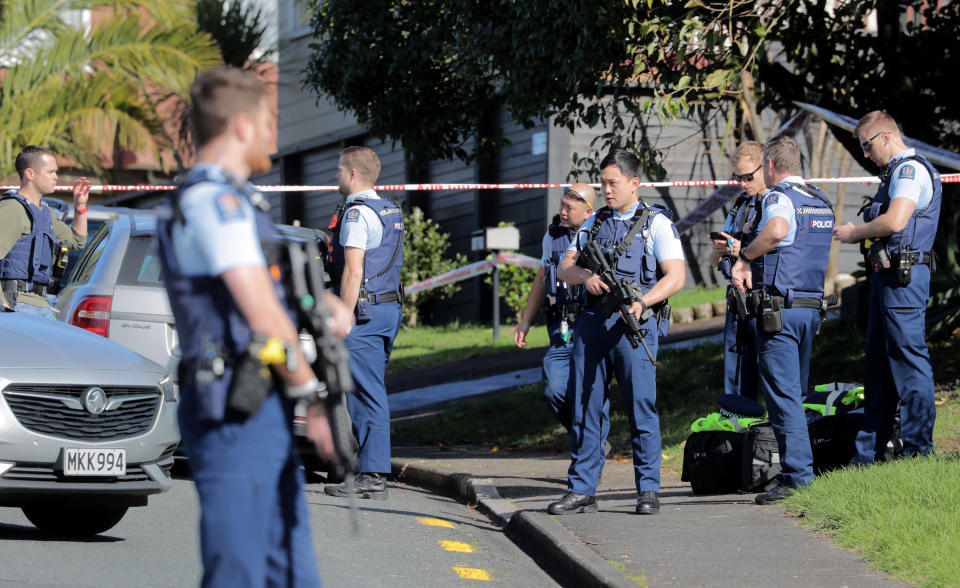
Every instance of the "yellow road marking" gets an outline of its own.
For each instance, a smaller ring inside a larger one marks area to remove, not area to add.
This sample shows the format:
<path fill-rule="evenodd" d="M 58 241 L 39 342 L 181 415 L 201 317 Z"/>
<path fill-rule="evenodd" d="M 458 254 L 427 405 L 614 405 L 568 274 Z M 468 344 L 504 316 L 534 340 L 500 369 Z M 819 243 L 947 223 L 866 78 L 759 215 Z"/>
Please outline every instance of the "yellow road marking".
<path fill-rule="evenodd" d="M 473 553 L 474 551 L 473 547 L 466 543 L 451 541 L 439 540 L 438 542 L 442 548 L 448 551 L 467 553 Z"/>
<path fill-rule="evenodd" d="M 432 526 L 442 527 L 449 528 L 455 528 L 454 524 L 444 520 L 432 518 L 418 517 L 418 521 L 422 524 Z"/>
<path fill-rule="evenodd" d="M 489 573 L 482 569 L 462 567 L 455 567 L 453 568 L 462 579 L 467 579 L 488 581 L 491 580 Z"/>

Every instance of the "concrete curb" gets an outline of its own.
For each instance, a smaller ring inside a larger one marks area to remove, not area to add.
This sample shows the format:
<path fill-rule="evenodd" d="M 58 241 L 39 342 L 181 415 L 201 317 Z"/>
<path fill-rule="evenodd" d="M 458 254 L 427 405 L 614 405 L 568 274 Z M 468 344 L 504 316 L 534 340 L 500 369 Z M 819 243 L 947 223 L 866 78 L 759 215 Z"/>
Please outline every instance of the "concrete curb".
<path fill-rule="evenodd" d="M 531 551 L 535 556 L 549 561 L 570 581 L 570 585 L 584 585 L 614 588 L 636 588 L 637 584 L 620 571 L 610 565 L 598 554 L 587 546 L 553 517 L 543 512 L 518 509 L 511 501 L 503 499 L 492 479 L 474 477 L 471 473 L 459 472 L 447 472 L 436 468 L 408 463 L 394 458 L 391 462 L 393 476 L 397 481 L 438 490 L 462 497 L 496 522 L 504 527 L 504 531 L 510 539 Z"/>

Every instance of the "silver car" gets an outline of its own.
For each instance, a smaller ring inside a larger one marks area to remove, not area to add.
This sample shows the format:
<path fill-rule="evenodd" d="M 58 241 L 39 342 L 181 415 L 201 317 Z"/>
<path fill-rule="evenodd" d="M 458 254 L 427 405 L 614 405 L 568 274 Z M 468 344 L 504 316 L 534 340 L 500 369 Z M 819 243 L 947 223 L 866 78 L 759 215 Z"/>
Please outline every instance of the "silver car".
<path fill-rule="evenodd" d="M 170 473 L 179 438 L 176 422 L 176 389 L 165 368 L 101 337 L 55 321 L 21 313 L 0 312 L 0 506 L 21 508 L 28 519 L 43 531 L 59 534 L 86 535 L 101 533 L 115 526 L 131 506 L 145 506 L 149 495 L 167 491 L 172 485 Z"/>

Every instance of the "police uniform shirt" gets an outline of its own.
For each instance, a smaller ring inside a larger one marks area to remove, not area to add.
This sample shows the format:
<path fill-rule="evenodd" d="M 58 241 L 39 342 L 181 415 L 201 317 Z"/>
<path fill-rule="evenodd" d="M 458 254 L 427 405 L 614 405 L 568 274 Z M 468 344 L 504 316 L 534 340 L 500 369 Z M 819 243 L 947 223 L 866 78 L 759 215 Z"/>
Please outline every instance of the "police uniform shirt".
<path fill-rule="evenodd" d="M 649 222 L 649 237 L 645 243 L 646 251 L 654 255 L 658 263 L 674 259 L 685 260 L 681 241 L 673 223 L 663 214 L 653 214 Z M 584 221 L 581 225 L 567 250 L 576 252 L 578 242 L 582 244 L 589 239 L 589 231 L 596 218 L 595 214 Z M 638 203 L 622 214 L 614 210 L 613 215 L 614 219 L 630 222 L 640 204 Z"/>
<path fill-rule="evenodd" d="M 357 248 L 365 251 L 374 249 L 382 243 L 383 225 L 376 211 L 367 206 L 359 205 L 350 207 L 351 203 L 360 198 L 367 199 L 379 199 L 378 195 L 372 190 L 366 190 L 349 195 L 345 201 L 347 207 L 341 223 L 339 243 L 343 246 Z"/>
<path fill-rule="evenodd" d="M 7 199 L 0 202 L 0 259 L 5 258 L 19 239 L 31 233 L 31 219 L 21 203 L 13 199 Z M 72 250 L 82 249 L 86 243 L 87 236 L 78 234 L 69 226 L 57 218 L 55 212 L 52 216 L 52 225 L 54 236 L 65 246 Z M 44 298 L 33 292 L 23 292 L 18 295 L 18 301 L 36 306 L 43 306 L 47 304 Z M 0 304 L 6 301 L 0 292 Z"/>
<path fill-rule="evenodd" d="M 185 274 L 191 276 L 219 276 L 229 269 L 266 265 L 260 244 L 253 205 L 244 197 L 225 190 L 225 185 L 209 182 L 202 182 L 185 190 L 181 196 L 179 204 L 186 222 L 173 224 L 172 239 L 175 256 Z"/>
<path fill-rule="evenodd" d="M 928 206 L 933 196 L 933 190 L 932 179 L 927 168 L 915 160 L 897 161 L 915 155 L 915 150 L 911 148 L 902 151 L 895 155 L 892 161 L 890 177 L 889 192 L 891 200 L 899 198 L 907 198 L 916 204 L 916 211 L 922 210 Z"/>
<path fill-rule="evenodd" d="M 764 195 L 762 207 L 763 208 L 761 221 L 757 229 L 757 234 L 761 233 L 768 222 L 773 218 L 782 218 L 788 221 L 788 233 L 776 246 L 783 247 L 790 245 L 795 240 L 797 227 L 795 206 L 787 195 L 773 187 Z M 779 183 L 784 183 L 805 185 L 804 180 L 799 176 L 788 176 Z"/>
<path fill-rule="evenodd" d="M 542 244 L 541 261 L 545 264 L 551 261 L 552 253 L 552 246 L 553 240 L 549 230 L 543 235 Z"/>

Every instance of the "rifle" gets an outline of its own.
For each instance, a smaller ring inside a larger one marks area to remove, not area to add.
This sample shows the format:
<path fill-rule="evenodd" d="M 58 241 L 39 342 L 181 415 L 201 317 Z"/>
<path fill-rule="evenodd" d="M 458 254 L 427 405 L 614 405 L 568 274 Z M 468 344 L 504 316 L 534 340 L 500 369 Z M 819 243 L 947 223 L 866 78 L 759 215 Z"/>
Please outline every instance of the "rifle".
<path fill-rule="evenodd" d="M 324 402 L 339 462 L 330 465 L 332 474 L 350 480 L 358 470 L 358 445 L 352 431 L 352 424 L 347 405 L 347 395 L 353 393 L 354 385 L 348 362 L 348 354 L 343 344 L 331 333 L 332 315 L 320 299 L 324 291 L 323 284 L 324 271 L 320 261 L 320 250 L 312 239 L 301 242 L 285 242 L 289 266 L 289 287 L 297 308 L 300 326 L 313 338 L 318 352 L 310 364 L 317 378 L 326 385 L 327 393 Z"/>
<path fill-rule="evenodd" d="M 653 315 L 654 311 L 649 307 L 645 309 L 639 320 L 630 310 L 631 304 L 642 296 L 642 292 L 636 282 L 628 281 L 624 278 L 618 279 L 606 256 L 596 241 L 589 241 L 580 248 L 578 262 L 598 276 L 610 289 L 606 296 L 601 311 L 608 319 L 615 311 L 619 311 L 626 327 L 625 334 L 632 347 L 635 349 L 642 345 L 653 365 L 657 363 L 645 341 L 648 330 L 640 326 Z"/>

